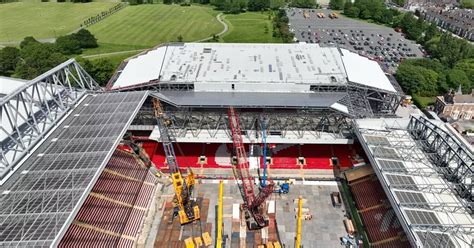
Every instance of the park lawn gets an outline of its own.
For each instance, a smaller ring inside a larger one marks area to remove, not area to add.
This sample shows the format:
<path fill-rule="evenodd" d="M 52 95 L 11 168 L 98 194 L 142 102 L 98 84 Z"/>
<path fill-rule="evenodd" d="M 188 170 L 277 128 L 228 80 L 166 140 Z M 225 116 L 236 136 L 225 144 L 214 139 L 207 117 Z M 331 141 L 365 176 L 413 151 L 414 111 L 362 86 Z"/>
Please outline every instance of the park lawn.
<path fill-rule="evenodd" d="M 27 36 L 33 36 L 38 39 L 52 38 L 69 33 L 80 27 L 80 24 L 86 19 L 112 7 L 118 3 L 108 2 L 74 3 L 59 3 L 49 2 L 45 3 L 23 2 L 14 2 L 12 3 L 0 4 L 0 42 L 11 42 L 20 41 Z"/>
<path fill-rule="evenodd" d="M 187 6 L 156 4 L 148 4 L 144 5 L 130 6 L 92 26 L 88 29 L 93 33 L 100 43 L 117 44 L 137 46 L 146 46 L 151 47 L 166 42 L 177 41 L 177 37 L 181 35 L 184 41 L 194 41 L 205 38 L 223 31 L 223 25 L 217 21 L 216 16 L 218 12 L 207 6 L 202 6 L 196 5 L 185 7 Z"/>
<path fill-rule="evenodd" d="M 81 54 L 83 56 L 99 54 L 110 53 L 125 51 L 128 51 L 141 50 L 149 48 L 149 46 L 131 45 L 112 44 L 108 43 L 100 43 L 99 41 L 98 45 L 100 45 L 96 48 L 84 49 Z"/>
<path fill-rule="evenodd" d="M 283 41 L 280 39 L 272 36 L 273 30 L 273 25 L 271 20 L 269 17 L 270 12 L 247 12 L 242 14 L 233 15 L 231 14 L 225 15 L 224 19 L 229 26 L 229 31 L 222 36 L 223 41 L 228 43 L 232 42 L 239 43 L 280 43 Z M 267 32 L 265 28 L 265 27 L 267 27 Z"/>

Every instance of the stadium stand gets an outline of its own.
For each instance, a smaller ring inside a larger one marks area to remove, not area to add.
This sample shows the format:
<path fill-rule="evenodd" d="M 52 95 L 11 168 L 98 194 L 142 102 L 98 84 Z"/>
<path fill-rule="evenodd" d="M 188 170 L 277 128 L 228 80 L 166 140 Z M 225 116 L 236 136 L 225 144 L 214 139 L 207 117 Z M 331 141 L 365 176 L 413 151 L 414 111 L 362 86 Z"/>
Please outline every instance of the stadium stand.
<path fill-rule="evenodd" d="M 268 152 L 267 157 L 271 158 L 270 168 L 275 169 L 301 169 L 301 165 L 297 162 L 299 157 L 304 157 L 303 169 L 334 169 L 330 158 L 337 157 L 341 167 L 350 168 L 353 164 L 352 159 L 355 153 L 351 146 L 345 145 L 334 145 L 334 148 L 329 145 L 316 145 L 312 144 L 300 145 L 276 144 L 278 145 L 272 145 Z M 209 144 L 201 143 L 181 143 L 173 146 L 177 156 L 178 164 L 188 167 L 200 169 L 201 165 L 206 168 L 223 168 L 231 166 L 231 149 L 230 144 L 219 144 L 213 143 Z M 152 161 L 159 167 L 164 167 L 165 155 L 162 147 L 155 141 L 143 141 L 143 147 L 151 157 Z M 248 145 L 246 149 L 248 152 Z"/>
<path fill-rule="evenodd" d="M 383 203 L 387 199 L 383 191 L 380 183 L 375 176 L 366 177 L 351 183 L 351 190 L 355 200 L 356 204 L 359 209 L 364 209 L 372 207 Z"/>
<path fill-rule="evenodd" d="M 156 178 L 143 166 L 141 160 L 133 154 L 120 149 L 116 149 L 107 165 L 67 231 L 58 247 L 90 247 L 91 245 L 99 247 L 134 247 L 140 233 L 141 228 L 157 184 Z"/>
<path fill-rule="evenodd" d="M 411 247 L 409 242 L 394 211 L 390 206 L 382 187 L 376 176 L 374 171 L 370 165 L 365 165 L 345 172 L 346 179 L 349 184 L 351 192 L 369 239 L 371 247 L 381 247 L 385 248 L 400 247 Z"/>
<path fill-rule="evenodd" d="M 369 237 L 371 243 L 374 243 L 385 240 L 389 240 L 399 236 L 399 233 L 403 233 L 403 230 L 392 208 L 384 206 L 379 206 L 381 207 L 377 207 L 365 210 L 361 210 L 360 213 Z"/>

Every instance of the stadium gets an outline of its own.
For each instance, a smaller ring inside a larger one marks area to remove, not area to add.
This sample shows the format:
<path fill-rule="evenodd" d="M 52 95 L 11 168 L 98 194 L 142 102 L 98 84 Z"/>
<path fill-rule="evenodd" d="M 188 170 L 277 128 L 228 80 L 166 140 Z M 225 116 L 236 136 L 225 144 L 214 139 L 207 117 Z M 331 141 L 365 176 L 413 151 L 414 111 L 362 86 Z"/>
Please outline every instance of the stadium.
<path fill-rule="evenodd" d="M 0 247 L 46 246 L 61 247 L 332 247 L 342 244 L 369 247 L 472 247 L 474 238 L 473 201 L 473 149 L 447 125 L 416 115 L 401 118 L 396 115 L 404 93 L 384 74 L 378 63 L 344 49 L 313 44 L 255 44 L 173 43 L 159 46 L 124 61 L 105 89 L 99 88 L 92 78 L 72 59 L 29 81 L 9 80 L 11 87 L 0 89 L 1 147 L 0 158 Z M 343 209 L 332 206 L 330 192 L 341 194 Z M 174 175 L 188 174 L 179 180 L 191 189 L 176 184 Z M 248 212 L 259 226 L 255 231 L 249 223 Z M 342 220 L 350 220 L 358 229 L 343 226 Z M 198 206 L 200 210 L 190 215 L 187 206 Z M 289 181 L 293 183 L 288 193 L 282 186 Z M 218 187 L 223 187 L 224 197 L 220 196 Z M 176 213 L 178 207 L 187 214 Z"/>

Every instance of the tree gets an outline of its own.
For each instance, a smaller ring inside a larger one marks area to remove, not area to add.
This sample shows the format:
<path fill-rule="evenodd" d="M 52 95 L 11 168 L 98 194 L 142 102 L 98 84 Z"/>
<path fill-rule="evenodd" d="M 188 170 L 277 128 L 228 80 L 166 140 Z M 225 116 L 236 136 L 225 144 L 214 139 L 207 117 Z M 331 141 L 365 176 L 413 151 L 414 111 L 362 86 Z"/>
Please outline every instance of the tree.
<path fill-rule="evenodd" d="M 60 53 L 58 49 L 54 44 L 42 43 L 33 43 L 26 46 L 20 50 L 20 55 L 22 59 L 18 64 L 15 70 L 15 74 L 19 77 L 25 79 L 31 79 L 43 73 L 67 60 L 67 57 Z"/>
<path fill-rule="evenodd" d="M 178 42 L 183 42 L 183 38 L 184 39 L 182 35 L 180 34 L 177 38 Z"/>
<path fill-rule="evenodd" d="M 350 17 L 357 18 L 360 14 L 360 9 L 358 7 L 352 6 L 354 7 L 350 7 L 347 13 L 345 13 L 346 15 Z"/>
<path fill-rule="evenodd" d="M 270 7 L 270 1 L 268 0 L 249 0 L 247 6 L 249 11 L 259 11 L 267 9 Z"/>
<path fill-rule="evenodd" d="M 378 21 L 385 24 L 391 24 L 393 23 L 394 11 L 393 11 L 390 9 L 383 9 L 381 13 L 381 15 Z"/>
<path fill-rule="evenodd" d="M 448 86 L 452 89 L 456 89 L 460 86 L 461 86 L 463 93 L 470 93 L 474 86 L 473 82 L 470 80 L 464 71 L 457 69 L 452 69 L 446 72 L 446 82 Z"/>
<path fill-rule="evenodd" d="M 408 93 L 413 95 L 428 96 L 434 96 L 438 94 L 438 86 L 437 84 L 439 75 L 436 71 L 419 66 L 412 66 L 409 62 L 403 61 L 400 65 L 397 71 L 396 76 L 397 80 L 400 84 Z"/>
<path fill-rule="evenodd" d="M 80 29 L 78 32 L 73 34 L 73 37 L 78 41 L 81 48 L 94 48 L 98 47 L 97 40 L 92 33 L 85 29 Z"/>
<path fill-rule="evenodd" d="M 112 76 L 114 72 L 115 69 L 113 65 L 110 60 L 106 59 L 99 59 L 91 61 L 91 60 L 80 58 L 82 59 L 78 59 L 78 61 L 81 65 L 85 71 L 87 71 L 96 82 L 101 86 L 105 86 L 108 82 L 108 81 Z"/>
<path fill-rule="evenodd" d="M 419 59 L 411 59 L 404 61 L 405 64 L 413 66 L 419 66 L 438 72 L 445 70 L 444 66 L 438 61 L 440 60 L 434 59 L 425 58 L 421 58 Z"/>
<path fill-rule="evenodd" d="M 472 59 L 466 59 L 458 61 L 455 65 L 454 68 L 455 69 L 464 71 L 466 75 L 472 83 L 473 81 L 474 83 L 474 58 L 470 58 Z"/>
<path fill-rule="evenodd" d="M 334 10 L 342 10 L 344 8 L 345 4 L 345 0 L 330 0 L 329 3 L 330 8 Z"/>
<path fill-rule="evenodd" d="M 393 4 L 394 3 L 399 6 L 402 7 L 404 6 L 406 1 L 404 0 L 393 0 Z"/>
<path fill-rule="evenodd" d="M 15 70 L 16 66 L 20 60 L 20 50 L 14 47 L 6 47 L 0 50 L 0 75 L 5 76 L 11 76 Z"/>
<path fill-rule="evenodd" d="M 56 39 L 56 45 L 61 52 L 62 53 L 68 55 L 81 53 L 81 47 L 80 42 L 76 39 L 74 35 L 68 35 L 64 36 L 61 36 Z"/>
<path fill-rule="evenodd" d="M 34 37 L 30 36 L 27 37 L 26 36 L 20 44 L 20 48 L 22 49 L 30 44 L 37 43 L 39 43 Z"/>
<path fill-rule="evenodd" d="M 427 28 L 425 32 L 424 40 L 423 43 L 425 43 L 429 41 L 435 37 L 435 36 L 439 36 L 440 33 L 436 24 L 436 23 L 432 22 Z"/>
<path fill-rule="evenodd" d="M 345 1 L 343 13 L 346 15 L 348 15 L 348 13 L 350 10 L 350 9 L 353 5 L 351 0 L 347 0 L 349 1 Z"/>

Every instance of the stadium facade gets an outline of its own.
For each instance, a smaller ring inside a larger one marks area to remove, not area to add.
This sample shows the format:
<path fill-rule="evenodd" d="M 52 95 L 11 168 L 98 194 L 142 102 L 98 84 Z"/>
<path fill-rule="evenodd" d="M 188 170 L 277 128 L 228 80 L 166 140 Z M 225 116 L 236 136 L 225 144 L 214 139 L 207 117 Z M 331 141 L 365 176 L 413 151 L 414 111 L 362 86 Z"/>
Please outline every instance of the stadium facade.
<path fill-rule="evenodd" d="M 124 62 L 107 86 L 109 90 L 116 91 L 148 89 L 164 102 L 166 110 L 172 113 L 175 118 L 174 129 L 177 142 L 231 142 L 226 122 L 226 110 L 228 106 L 241 108 L 240 119 L 248 143 L 256 139 L 263 123 L 269 132 L 268 143 L 351 143 L 350 119 L 360 117 L 393 116 L 401 100 L 401 95 L 394 87 L 376 62 L 360 56 L 345 49 L 322 47 L 316 44 L 243 44 L 180 43 L 164 45 L 154 48 Z M 143 110 L 140 114 L 143 118 L 141 124 L 150 124 L 151 107 L 148 112 Z"/>
<path fill-rule="evenodd" d="M 177 143 L 188 144 L 190 149 L 195 144 L 231 143 L 226 113 L 229 106 L 239 109 L 244 142 L 262 144 L 261 130 L 267 131 L 266 143 L 282 144 L 285 149 L 295 144 L 315 145 L 351 144 L 358 140 L 366 154 L 412 246 L 417 247 L 471 247 L 473 238 L 472 200 L 473 151 L 439 124 L 420 117 L 407 119 L 393 118 L 401 100 L 401 95 L 387 78 L 376 62 L 339 48 L 322 48 L 315 44 L 246 44 L 180 43 L 160 46 L 136 56 L 124 62 L 109 83 L 105 93 L 75 61 L 70 60 L 28 82 L 20 82 L 17 88 L 6 91 L 0 99 L 1 134 L 2 144 L 0 152 L 0 247 L 80 245 L 63 237 L 77 237 L 77 230 L 87 227 L 76 218 L 92 218 L 81 207 L 93 201 L 97 181 L 106 181 L 108 177 L 102 175 L 117 167 L 115 153 L 128 158 L 116 149 L 127 130 L 148 140 L 160 140 L 156 125 L 151 98 L 158 98 L 173 121 L 171 130 Z M 148 179 L 140 183 L 147 186 L 152 180 Z M 132 159 L 131 168 L 139 163 Z M 139 207 L 146 210 L 147 202 Z"/>

